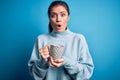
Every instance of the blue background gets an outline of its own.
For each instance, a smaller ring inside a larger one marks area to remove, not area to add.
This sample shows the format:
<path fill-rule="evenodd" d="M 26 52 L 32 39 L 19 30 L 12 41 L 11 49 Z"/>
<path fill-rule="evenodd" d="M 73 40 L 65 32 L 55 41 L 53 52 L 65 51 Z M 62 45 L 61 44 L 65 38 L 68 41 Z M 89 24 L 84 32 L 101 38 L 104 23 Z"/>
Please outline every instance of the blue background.
<path fill-rule="evenodd" d="M 27 63 L 31 55 L 35 39 L 39 34 L 48 33 L 48 23 L 49 21 L 47 15 L 47 10 L 49 5 L 52 0 L 4 0 L 0 0 L 0 80 L 31 80 L 31 78 L 28 71 Z M 118 0 L 66 0 L 70 8 L 71 16 L 70 20 L 68 25 L 69 25 L 70 30 L 74 32 L 81 33 L 85 36 L 95 65 L 94 73 L 91 79 L 92 80 L 120 80 L 120 64 L 119 60 L 120 54 L 120 39 L 119 41 L 120 35 L 120 1 Z"/>

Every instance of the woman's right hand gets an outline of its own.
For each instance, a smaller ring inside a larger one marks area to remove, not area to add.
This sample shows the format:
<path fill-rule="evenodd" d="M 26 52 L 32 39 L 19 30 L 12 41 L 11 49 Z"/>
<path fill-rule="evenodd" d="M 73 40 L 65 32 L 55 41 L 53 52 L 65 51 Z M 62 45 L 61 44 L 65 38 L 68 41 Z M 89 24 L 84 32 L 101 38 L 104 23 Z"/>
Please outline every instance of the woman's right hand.
<path fill-rule="evenodd" d="M 49 54 L 49 45 L 47 45 L 43 47 L 39 50 L 39 52 L 42 58 L 46 61 L 47 61 L 50 55 Z"/>

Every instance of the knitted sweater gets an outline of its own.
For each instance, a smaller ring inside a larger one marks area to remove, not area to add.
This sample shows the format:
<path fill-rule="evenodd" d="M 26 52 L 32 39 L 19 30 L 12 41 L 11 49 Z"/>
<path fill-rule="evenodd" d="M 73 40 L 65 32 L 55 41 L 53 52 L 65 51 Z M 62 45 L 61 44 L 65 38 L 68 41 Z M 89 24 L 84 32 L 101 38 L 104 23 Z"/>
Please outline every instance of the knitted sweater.
<path fill-rule="evenodd" d="M 84 36 L 81 34 L 74 33 L 67 29 L 66 31 L 62 32 L 57 32 L 53 30 L 51 33 L 39 35 L 35 43 L 30 60 L 29 59 L 28 65 L 31 75 L 32 76 L 34 80 L 89 80 L 93 73 L 94 67 L 94 66 L 89 50 Z M 48 45 L 53 44 L 60 44 L 64 46 L 64 51 L 62 55 L 62 57 L 64 60 L 64 61 L 63 65 L 57 68 L 56 67 L 52 67 L 50 66 L 48 61 L 44 61 L 39 53 L 39 49 L 43 47 L 48 44 Z"/>

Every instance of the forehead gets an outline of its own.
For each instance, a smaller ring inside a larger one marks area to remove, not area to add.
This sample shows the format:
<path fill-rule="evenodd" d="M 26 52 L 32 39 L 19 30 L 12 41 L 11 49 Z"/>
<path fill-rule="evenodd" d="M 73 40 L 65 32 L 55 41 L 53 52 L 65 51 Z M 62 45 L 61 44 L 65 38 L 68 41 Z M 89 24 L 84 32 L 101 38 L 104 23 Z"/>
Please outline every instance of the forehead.
<path fill-rule="evenodd" d="M 62 12 L 60 11 L 64 12 L 62 11 L 67 12 L 66 7 L 65 7 L 61 5 L 57 5 L 59 6 L 54 6 L 52 7 L 50 12 Z"/>

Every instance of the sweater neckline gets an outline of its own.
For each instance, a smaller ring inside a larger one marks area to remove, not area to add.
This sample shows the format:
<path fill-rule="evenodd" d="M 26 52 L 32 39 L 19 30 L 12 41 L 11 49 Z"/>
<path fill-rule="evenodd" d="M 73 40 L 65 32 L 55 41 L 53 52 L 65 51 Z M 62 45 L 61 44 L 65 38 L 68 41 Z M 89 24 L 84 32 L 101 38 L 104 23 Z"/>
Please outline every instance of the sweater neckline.
<path fill-rule="evenodd" d="M 72 32 L 67 28 L 68 29 L 62 32 L 58 32 L 54 30 L 51 32 L 52 35 L 56 37 L 58 37 L 62 36 L 60 37 L 65 36 L 72 34 Z"/>

